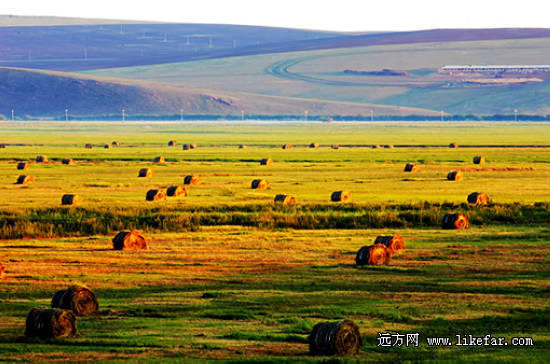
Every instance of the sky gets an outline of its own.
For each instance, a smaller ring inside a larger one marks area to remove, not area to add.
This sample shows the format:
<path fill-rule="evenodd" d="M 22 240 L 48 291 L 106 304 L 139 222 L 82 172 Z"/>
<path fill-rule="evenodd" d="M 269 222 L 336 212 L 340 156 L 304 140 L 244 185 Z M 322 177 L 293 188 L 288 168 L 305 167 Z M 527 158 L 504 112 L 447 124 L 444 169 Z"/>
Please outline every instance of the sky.
<path fill-rule="evenodd" d="M 96 0 L 0 0 L 0 15 L 28 15 L 137 20 L 186 23 L 214 23 L 271 26 L 310 29 L 342 31 L 416 30 L 421 29 L 448 28 L 550 27 L 550 19 L 544 5 L 547 0 L 523 0 L 519 2 L 509 2 L 501 0 L 462 0 L 458 1 L 414 0 L 339 0 L 332 1 L 314 0 L 158 0 L 152 1 Z"/>

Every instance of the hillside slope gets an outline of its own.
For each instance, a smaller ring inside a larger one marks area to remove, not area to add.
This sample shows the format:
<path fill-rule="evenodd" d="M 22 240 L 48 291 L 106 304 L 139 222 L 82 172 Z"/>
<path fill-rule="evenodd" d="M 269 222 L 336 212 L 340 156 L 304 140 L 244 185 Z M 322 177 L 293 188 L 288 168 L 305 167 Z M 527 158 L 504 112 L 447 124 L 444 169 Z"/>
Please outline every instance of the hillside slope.
<path fill-rule="evenodd" d="M 310 115 L 370 115 L 371 109 L 374 114 L 397 115 L 417 114 L 422 115 L 437 115 L 435 111 L 389 106 L 288 98 L 239 93 L 221 92 L 176 85 L 71 74 L 58 72 L 8 68 L 0 68 L 0 113 L 9 118 L 12 108 L 18 117 L 62 117 L 67 107 L 70 115 L 88 117 L 121 114 L 121 110 L 125 109 L 126 115 L 162 115 L 179 114 L 181 109 L 187 114 L 227 115 L 240 115 L 242 110 L 248 114 L 265 114 L 270 115 L 303 114 L 307 109 Z"/>

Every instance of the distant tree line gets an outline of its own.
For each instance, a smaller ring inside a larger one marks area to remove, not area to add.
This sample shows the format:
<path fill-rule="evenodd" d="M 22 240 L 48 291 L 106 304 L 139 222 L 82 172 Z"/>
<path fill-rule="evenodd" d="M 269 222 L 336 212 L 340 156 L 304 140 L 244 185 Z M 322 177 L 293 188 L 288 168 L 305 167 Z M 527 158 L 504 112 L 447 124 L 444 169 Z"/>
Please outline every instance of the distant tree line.
<path fill-rule="evenodd" d="M 516 116 L 512 114 L 497 114 L 489 115 L 467 114 L 449 114 L 433 116 L 419 115 L 412 114 L 410 115 L 376 115 L 372 116 L 368 115 L 308 115 L 307 120 L 328 122 L 335 121 L 550 121 L 550 115 L 519 114 Z M 177 114 L 125 114 L 125 121 L 191 121 L 202 120 L 206 121 L 219 120 L 243 120 L 243 116 L 232 114 L 223 115 L 187 114 L 183 115 Z M 244 114 L 244 120 L 304 121 L 305 117 L 303 114 L 297 115 L 290 114 L 286 115 Z M 110 114 L 108 115 L 90 115 L 84 116 L 70 115 L 69 121 L 122 121 L 120 114 Z M 15 120 L 65 121 L 65 114 L 57 116 L 43 117 L 26 115 L 16 117 Z M 0 114 L 0 120 L 10 120 L 4 115 Z"/>

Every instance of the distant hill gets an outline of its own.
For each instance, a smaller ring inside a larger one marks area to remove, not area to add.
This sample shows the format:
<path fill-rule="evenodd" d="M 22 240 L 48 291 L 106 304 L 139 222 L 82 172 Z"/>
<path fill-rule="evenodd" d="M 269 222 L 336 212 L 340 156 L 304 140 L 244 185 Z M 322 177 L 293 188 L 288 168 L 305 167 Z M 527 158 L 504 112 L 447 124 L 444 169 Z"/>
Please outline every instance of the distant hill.
<path fill-rule="evenodd" d="M 45 69 L 64 71 L 74 71 L 180 62 L 250 55 L 395 44 L 407 44 L 427 42 L 447 42 L 550 37 L 550 29 L 524 28 L 482 29 L 440 29 L 406 32 L 379 32 L 349 33 L 253 26 L 202 24 L 174 24 L 63 18 L 19 17 L 0 16 L 0 46 L 0 66 Z M 13 20 L 13 26 L 9 26 L 9 20 Z"/>
<path fill-rule="evenodd" d="M 0 27 L 38 26 L 54 26 L 77 25 L 123 24 L 150 23 L 155 23 L 150 21 L 145 22 L 141 21 L 135 21 L 111 19 L 74 18 L 67 17 L 45 16 L 29 16 L 7 15 L 0 15 Z"/>
<path fill-rule="evenodd" d="M 371 109 L 375 114 L 396 115 L 437 115 L 438 113 L 429 110 L 379 105 L 301 99 L 216 91 L 152 82 L 124 80 L 57 72 L 7 68 L 0 68 L 0 114 L 9 117 L 13 108 L 17 117 L 62 117 L 67 107 L 71 116 L 92 117 L 96 115 L 119 115 L 124 107 L 127 115 L 161 115 L 178 114 L 181 109 L 187 114 L 238 115 L 243 111 L 248 114 L 279 115 L 295 114 L 300 115 L 306 110 L 312 115 L 370 115 Z"/>

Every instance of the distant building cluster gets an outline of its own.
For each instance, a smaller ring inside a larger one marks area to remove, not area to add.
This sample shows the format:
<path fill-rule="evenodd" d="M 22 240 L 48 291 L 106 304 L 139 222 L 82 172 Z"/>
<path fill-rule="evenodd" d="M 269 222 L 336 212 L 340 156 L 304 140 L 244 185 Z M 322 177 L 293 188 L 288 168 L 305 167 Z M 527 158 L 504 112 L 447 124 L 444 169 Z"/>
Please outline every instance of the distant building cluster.
<path fill-rule="evenodd" d="M 504 73 L 521 73 L 525 74 L 536 73 L 543 73 L 550 72 L 550 65 L 445 65 L 438 70 L 439 73 L 453 74 L 458 73 L 489 73 L 493 74 Z"/>

